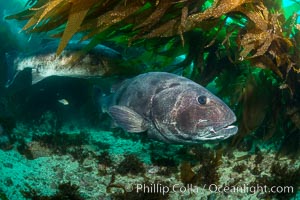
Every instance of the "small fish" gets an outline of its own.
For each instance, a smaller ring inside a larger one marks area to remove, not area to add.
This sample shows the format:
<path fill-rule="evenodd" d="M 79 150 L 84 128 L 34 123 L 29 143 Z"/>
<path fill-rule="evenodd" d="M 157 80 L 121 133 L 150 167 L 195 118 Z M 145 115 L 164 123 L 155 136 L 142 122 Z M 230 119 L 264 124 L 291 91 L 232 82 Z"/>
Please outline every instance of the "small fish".
<path fill-rule="evenodd" d="M 58 100 L 58 102 L 66 106 L 67 105 L 69 105 L 69 102 L 65 99 L 62 99 Z"/>
<path fill-rule="evenodd" d="M 83 44 L 70 43 L 58 57 L 56 53 L 57 46 L 55 42 L 51 44 L 47 44 L 45 47 L 29 53 L 24 53 L 14 52 L 6 53 L 6 59 L 8 67 L 8 75 L 6 87 L 8 87 L 13 84 L 16 78 L 26 69 L 30 68 L 32 76 L 32 84 L 35 84 L 47 77 L 56 75 L 57 76 L 64 76 L 84 78 L 98 76 L 102 76 L 110 71 L 113 66 L 115 66 L 117 61 L 122 61 L 123 59 L 122 55 L 116 51 L 103 45 L 98 45 L 88 53 L 83 56 L 74 62 L 73 61 L 75 56 L 78 56 L 78 52 L 84 48 L 86 44 L 82 43 Z"/>
<path fill-rule="evenodd" d="M 162 72 L 151 72 L 143 74 L 137 76 L 124 82 L 120 88 L 103 102 L 110 102 L 102 110 L 107 110 L 110 115 L 118 126 L 129 132 L 146 132 L 150 138 L 169 143 L 175 143 L 179 144 L 186 143 L 200 143 L 208 141 L 223 140 L 237 133 L 238 128 L 231 124 L 236 121 L 236 116 L 225 103 L 206 89 L 198 84 L 186 78 L 174 74 Z"/>

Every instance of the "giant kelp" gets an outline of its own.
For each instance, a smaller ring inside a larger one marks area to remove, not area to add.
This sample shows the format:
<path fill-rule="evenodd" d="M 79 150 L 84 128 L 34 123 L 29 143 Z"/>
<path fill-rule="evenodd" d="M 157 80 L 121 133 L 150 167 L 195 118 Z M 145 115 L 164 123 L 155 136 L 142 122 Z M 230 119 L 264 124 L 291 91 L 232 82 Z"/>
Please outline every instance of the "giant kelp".
<path fill-rule="evenodd" d="M 55 35 L 61 37 L 61 41 L 57 51 L 58 55 L 60 53 L 74 34 L 80 32 L 83 40 L 92 38 L 91 46 L 104 39 L 115 39 L 122 36 L 125 42 L 131 42 L 138 39 L 144 38 L 171 37 L 179 34 L 184 45 L 184 38 L 183 33 L 188 32 L 197 28 L 206 30 L 215 28 L 226 21 L 230 17 L 234 18 L 242 22 L 245 26 L 238 28 L 239 48 L 240 48 L 239 59 L 253 59 L 257 57 L 263 56 L 268 52 L 275 58 L 277 63 L 273 63 L 278 67 L 286 62 L 289 64 L 288 69 L 298 70 L 298 69 L 281 51 L 280 47 L 291 47 L 295 45 L 289 37 L 289 33 L 296 33 L 299 28 L 295 23 L 297 16 L 293 15 L 290 19 L 286 20 L 280 13 L 278 6 L 274 7 L 275 3 L 270 5 L 269 1 L 243 0 L 238 1 L 236 0 L 198 1 L 194 0 L 178 1 L 125 1 L 101 1 L 91 0 L 87 1 L 79 0 L 55 0 L 51 1 L 43 0 L 37 0 L 35 4 L 29 9 L 18 14 L 7 17 L 7 19 L 29 20 L 23 29 L 29 32 L 45 32 L 54 30 Z M 263 57 L 261 62 L 255 63 L 259 66 L 270 68 L 281 75 L 276 67 L 272 66 L 266 67 L 267 58 Z M 228 37 L 224 37 L 224 41 L 228 41 Z M 242 21 L 245 19 L 248 21 L 246 24 Z M 265 1 L 269 8 L 264 5 Z M 231 34 L 234 32 L 230 31 L 227 33 Z M 275 8 L 275 11 L 270 11 Z M 226 28 L 229 31 L 230 27 Z"/>
<path fill-rule="evenodd" d="M 50 35 L 61 39 L 57 52 L 59 54 L 74 35 L 78 34 L 82 40 L 88 40 L 89 44 L 84 51 L 88 50 L 100 43 L 110 44 L 118 49 L 125 49 L 129 46 L 136 48 L 140 51 L 134 56 L 129 56 L 130 60 L 146 66 L 145 71 L 161 70 L 175 72 L 182 71 L 184 75 L 204 85 L 215 81 L 218 94 L 228 101 L 238 115 L 240 130 L 232 143 L 237 144 L 247 135 L 255 131 L 257 136 L 268 139 L 276 135 L 280 137 L 285 133 L 295 129 L 299 129 L 300 123 L 299 97 L 300 79 L 300 26 L 296 22 L 299 14 L 284 14 L 280 1 L 262 0 L 190 0 L 178 1 L 140 0 L 136 1 L 118 0 L 37 0 L 34 5 L 30 0 L 31 7 L 23 12 L 6 17 L 7 19 L 28 20 L 23 30 L 29 33 L 49 32 Z M 182 60 L 174 62 L 180 55 Z"/>
<path fill-rule="evenodd" d="M 31 8 L 15 15 L 8 16 L 7 19 L 29 20 L 22 30 L 29 32 L 51 32 L 53 36 L 62 38 L 56 53 L 60 54 L 74 34 L 81 33 L 82 40 L 91 39 L 87 49 L 91 48 L 100 42 L 107 40 L 122 43 L 144 45 L 148 42 L 153 42 L 152 38 L 166 38 L 179 37 L 183 46 L 200 43 L 202 48 L 209 47 L 218 41 L 227 51 L 228 56 L 232 56 L 229 51 L 238 50 L 238 54 L 231 61 L 238 62 L 249 60 L 253 66 L 270 69 L 283 79 L 287 79 L 290 74 L 299 73 L 299 59 L 297 55 L 299 51 L 299 25 L 296 25 L 297 13 L 287 19 L 282 15 L 282 11 L 277 1 L 273 2 L 268 1 L 244 0 L 238 1 L 234 0 L 198 1 L 194 0 L 178 1 L 131 1 L 121 0 L 105 1 L 91 0 L 87 1 L 81 0 L 38 0 Z M 192 60 L 199 63 L 207 51 L 198 47 L 197 58 L 191 59 L 194 49 L 190 49 L 184 52 L 188 55 L 184 63 L 180 63 L 181 66 L 190 64 Z M 159 45 L 164 44 L 164 54 L 167 51 L 178 52 L 178 43 L 173 43 L 169 38 Z M 189 32 L 201 30 L 202 35 L 207 32 L 205 41 L 198 37 L 198 42 L 189 39 Z M 293 89 L 294 85 L 288 80 L 289 87 Z M 234 20 L 238 23 L 228 23 L 229 20 Z M 222 38 L 217 38 L 220 33 Z"/>

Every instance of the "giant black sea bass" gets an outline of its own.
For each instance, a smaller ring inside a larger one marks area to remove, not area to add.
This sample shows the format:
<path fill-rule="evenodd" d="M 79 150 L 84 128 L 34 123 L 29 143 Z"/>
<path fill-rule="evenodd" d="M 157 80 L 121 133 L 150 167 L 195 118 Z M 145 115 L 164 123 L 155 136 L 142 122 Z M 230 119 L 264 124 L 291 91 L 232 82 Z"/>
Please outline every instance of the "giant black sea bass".
<path fill-rule="evenodd" d="M 110 104 L 107 109 L 109 114 L 120 127 L 129 132 L 145 132 L 150 138 L 169 143 L 200 143 L 208 141 L 223 140 L 237 133 L 238 128 L 231 124 L 236 121 L 236 116 L 225 103 L 206 89 L 198 84 L 186 78 L 173 74 L 161 72 L 149 72 L 125 81 L 119 89 L 110 98 Z"/>

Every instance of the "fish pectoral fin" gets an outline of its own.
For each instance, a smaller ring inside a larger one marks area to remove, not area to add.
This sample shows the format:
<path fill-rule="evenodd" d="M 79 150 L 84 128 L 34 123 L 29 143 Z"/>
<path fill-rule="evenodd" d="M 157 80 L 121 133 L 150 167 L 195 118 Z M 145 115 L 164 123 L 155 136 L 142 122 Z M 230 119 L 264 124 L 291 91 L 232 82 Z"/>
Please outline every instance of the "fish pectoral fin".
<path fill-rule="evenodd" d="M 125 106 L 113 106 L 111 107 L 110 107 L 108 112 L 114 120 L 120 127 L 129 132 L 134 132 L 132 133 L 139 132 L 143 132 L 147 130 L 147 128 L 145 122 L 145 121 L 142 116 L 131 109 Z"/>

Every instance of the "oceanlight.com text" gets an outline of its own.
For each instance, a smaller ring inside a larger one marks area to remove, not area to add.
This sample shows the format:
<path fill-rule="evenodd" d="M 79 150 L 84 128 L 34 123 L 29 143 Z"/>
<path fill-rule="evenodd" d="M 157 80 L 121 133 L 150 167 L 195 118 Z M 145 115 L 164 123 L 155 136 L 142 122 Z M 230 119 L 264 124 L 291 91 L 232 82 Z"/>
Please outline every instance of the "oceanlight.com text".
<path fill-rule="evenodd" d="M 252 185 L 250 186 L 245 184 L 241 186 L 220 186 L 216 184 L 205 185 L 202 187 L 196 186 L 192 184 L 183 185 L 179 184 L 174 184 L 169 186 L 158 183 L 154 183 L 156 184 L 137 184 L 133 186 L 134 190 L 138 193 L 160 193 L 164 195 L 168 193 L 200 193 L 202 188 L 208 190 L 213 193 L 255 193 L 259 192 L 266 193 L 291 193 L 295 192 L 293 186 L 270 186 L 272 187 L 257 185 Z"/>
<path fill-rule="evenodd" d="M 265 185 L 263 186 L 259 185 L 249 186 L 245 184 L 241 186 L 219 186 L 215 184 L 212 184 L 208 185 L 204 185 L 203 189 L 207 189 L 211 192 L 222 193 L 254 193 L 258 192 L 269 193 L 293 193 L 294 189 L 293 186 L 273 186 L 269 187 Z"/>

